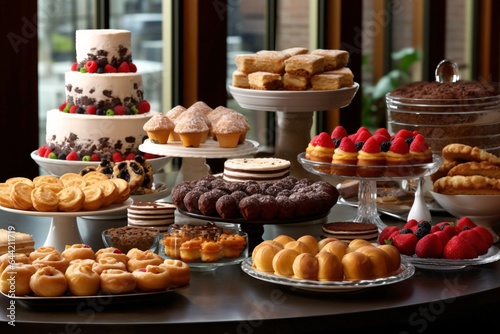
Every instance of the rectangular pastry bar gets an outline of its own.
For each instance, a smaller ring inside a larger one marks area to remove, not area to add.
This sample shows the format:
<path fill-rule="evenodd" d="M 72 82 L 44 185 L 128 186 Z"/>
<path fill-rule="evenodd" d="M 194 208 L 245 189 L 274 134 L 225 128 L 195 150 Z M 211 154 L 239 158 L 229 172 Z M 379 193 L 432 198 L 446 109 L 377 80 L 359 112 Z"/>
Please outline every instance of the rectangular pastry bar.
<path fill-rule="evenodd" d="M 299 76 L 303 76 L 309 78 L 318 73 L 323 72 L 324 66 L 324 57 L 318 55 L 306 54 L 301 55 L 297 55 L 291 57 L 285 61 L 285 71 L 290 74 Z"/>
<path fill-rule="evenodd" d="M 254 54 L 239 54 L 235 56 L 235 63 L 239 71 L 247 74 L 255 72 L 259 70 L 257 66 L 257 64 L 256 60 L 257 56 Z"/>
<path fill-rule="evenodd" d="M 323 56 L 325 58 L 324 65 L 324 71 L 335 70 L 347 66 L 349 59 L 349 54 L 346 50 L 323 49 L 315 49 L 310 54 Z"/>
<path fill-rule="evenodd" d="M 248 80 L 248 75 L 238 70 L 234 70 L 232 74 L 232 84 L 234 87 L 245 88 L 250 88 L 250 86 Z"/>
<path fill-rule="evenodd" d="M 301 91 L 309 89 L 311 86 L 310 79 L 303 76 L 299 76 L 288 73 L 283 74 L 283 86 L 285 90 L 297 91 Z"/>
<path fill-rule="evenodd" d="M 293 56 L 301 54 L 306 54 L 310 51 L 306 48 L 302 47 L 290 47 L 292 48 L 288 48 L 281 51 L 288 54 L 291 56 Z"/>
<path fill-rule="evenodd" d="M 340 88 L 341 76 L 336 74 L 328 74 L 323 73 L 315 75 L 311 79 L 311 83 L 313 91 L 314 90 L 335 90 Z"/>
<path fill-rule="evenodd" d="M 249 74 L 248 77 L 249 85 L 251 89 L 266 90 L 274 90 L 281 89 L 283 85 L 281 77 L 279 74 L 267 72 L 259 71 Z"/>
<path fill-rule="evenodd" d="M 341 77 L 340 87 L 352 87 L 354 84 L 354 76 L 351 70 L 347 67 L 343 67 L 341 68 L 336 70 L 328 71 L 324 72 L 324 74 L 333 74 L 340 75 Z"/>
<path fill-rule="evenodd" d="M 279 74 L 283 74 L 285 68 L 284 61 L 290 57 L 290 54 L 279 51 L 261 50 L 256 53 L 256 64 L 259 70 L 259 71 L 275 73 Z"/>

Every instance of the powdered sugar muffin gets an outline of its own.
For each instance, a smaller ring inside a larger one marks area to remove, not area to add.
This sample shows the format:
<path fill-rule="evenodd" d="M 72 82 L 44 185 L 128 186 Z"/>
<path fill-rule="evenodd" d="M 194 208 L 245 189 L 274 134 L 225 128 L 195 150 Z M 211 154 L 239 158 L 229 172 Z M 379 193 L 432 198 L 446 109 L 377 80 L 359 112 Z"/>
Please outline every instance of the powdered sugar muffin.
<path fill-rule="evenodd" d="M 206 122 L 202 117 L 197 117 L 196 113 L 188 113 L 187 111 L 183 113 L 182 118 L 175 124 L 174 130 L 180 137 L 181 142 L 184 147 L 199 147 L 202 141 L 208 134 L 209 128 Z"/>
<path fill-rule="evenodd" d="M 174 128 L 174 124 L 172 120 L 171 120 L 166 116 L 161 113 L 157 113 L 144 124 L 143 128 L 147 133 L 150 140 L 154 143 L 163 144 L 167 143 L 170 133 Z"/>
<path fill-rule="evenodd" d="M 212 124 L 212 131 L 219 144 L 220 147 L 228 148 L 232 148 L 237 146 L 240 141 L 240 137 L 247 133 L 248 127 L 248 123 L 245 117 L 240 117 L 241 114 L 237 113 L 228 113 L 221 116 L 216 122 Z"/>
<path fill-rule="evenodd" d="M 184 106 L 180 105 L 178 105 L 166 112 L 166 116 L 174 123 L 174 128 L 170 133 L 168 140 L 171 141 L 180 141 L 180 137 L 179 136 L 175 131 L 175 123 L 176 125 L 178 119 L 181 118 L 182 113 L 186 111 L 187 110 Z"/>

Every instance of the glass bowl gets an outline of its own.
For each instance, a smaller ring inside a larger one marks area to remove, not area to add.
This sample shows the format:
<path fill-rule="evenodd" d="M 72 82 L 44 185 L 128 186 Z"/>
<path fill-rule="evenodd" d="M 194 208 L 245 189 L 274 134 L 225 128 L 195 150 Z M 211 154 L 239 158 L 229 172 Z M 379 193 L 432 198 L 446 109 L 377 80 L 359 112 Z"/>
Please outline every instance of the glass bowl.
<path fill-rule="evenodd" d="M 131 249 L 136 248 L 143 251 L 149 250 L 153 252 L 157 251 L 158 242 L 161 234 L 158 229 L 146 227 L 145 228 L 139 227 L 124 226 L 124 227 L 111 228 L 103 231 L 102 234 L 102 238 L 103 242 L 106 247 L 115 247 L 125 254 Z"/>

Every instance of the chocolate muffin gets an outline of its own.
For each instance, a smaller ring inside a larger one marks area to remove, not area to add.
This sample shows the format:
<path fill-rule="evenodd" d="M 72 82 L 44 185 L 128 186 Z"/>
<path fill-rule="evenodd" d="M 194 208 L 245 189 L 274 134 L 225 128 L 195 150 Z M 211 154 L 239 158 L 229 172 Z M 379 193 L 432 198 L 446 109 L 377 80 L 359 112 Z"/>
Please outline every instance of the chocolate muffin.
<path fill-rule="evenodd" d="M 240 213 L 243 217 L 244 219 L 249 220 L 255 220 L 260 216 L 261 206 L 260 201 L 256 198 L 251 196 L 247 196 L 240 201 L 238 205 Z"/>
<path fill-rule="evenodd" d="M 232 195 L 227 194 L 218 198 L 218 199 L 216 203 L 216 210 L 217 212 L 222 218 L 227 219 L 231 219 L 236 218 L 239 214 L 239 206 L 238 208 L 239 201 Z"/>
<path fill-rule="evenodd" d="M 185 196 L 183 200 L 183 202 L 184 206 L 188 212 L 194 213 L 198 213 L 199 211 L 198 203 L 200 196 L 205 193 L 199 190 L 190 190 Z"/>
<path fill-rule="evenodd" d="M 198 208 L 200 212 L 204 215 L 209 216 L 214 216 L 217 214 L 216 205 L 217 200 L 222 196 L 228 194 L 220 189 L 213 189 L 208 192 L 203 193 L 199 198 L 198 203 Z"/>

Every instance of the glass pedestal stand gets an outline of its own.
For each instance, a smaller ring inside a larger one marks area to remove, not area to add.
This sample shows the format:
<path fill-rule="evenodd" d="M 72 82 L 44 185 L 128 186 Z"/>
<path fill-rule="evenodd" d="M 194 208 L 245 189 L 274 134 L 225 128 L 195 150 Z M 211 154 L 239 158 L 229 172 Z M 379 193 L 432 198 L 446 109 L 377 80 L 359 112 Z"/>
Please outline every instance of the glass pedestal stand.
<path fill-rule="evenodd" d="M 377 225 L 379 231 L 383 229 L 386 225 L 381 219 L 377 209 L 376 201 L 377 195 L 377 184 L 375 180 L 371 180 L 359 179 L 358 198 L 359 202 L 356 215 L 353 221 L 358 222 L 369 223 Z"/>

